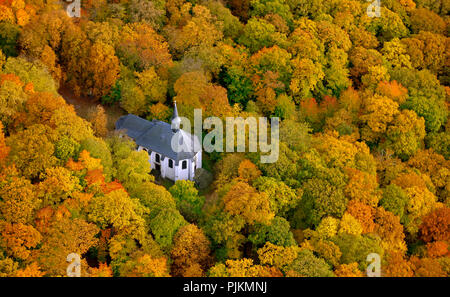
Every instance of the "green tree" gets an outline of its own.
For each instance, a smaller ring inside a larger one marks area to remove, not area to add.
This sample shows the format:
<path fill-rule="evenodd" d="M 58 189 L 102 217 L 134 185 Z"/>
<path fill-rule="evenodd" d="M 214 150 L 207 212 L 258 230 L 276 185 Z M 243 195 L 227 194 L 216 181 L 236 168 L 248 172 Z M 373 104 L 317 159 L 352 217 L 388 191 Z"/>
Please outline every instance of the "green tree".
<path fill-rule="evenodd" d="M 7 139 L 7 144 L 11 147 L 11 151 L 9 155 L 9 160 L 14 163 L 21 173 L 24 176 L 28 178 L 37 178 L 46 169 L 55 166 L 59 160 L 54 155 L 54 149 L 55 133 L 47 126 L 39 124 L 36 124 L 23 131 L 18 132 Z"/>
<path fill-rule="evenodd" d="M 29 62 L 25 59 L 20 57 L 16 58 L 9 58 L 4 66 L 4 73 L 12 73 L 20 77 L 24 83 L 33 83 L 34 90 L 41 92 L 48 92 L 56 95 L 58 86 L 55 82 L 52 77 L 47 70 L 45 65 L 43 65 L 41 61 Z"/>
<path fill-rule="evenodd" d="M 193 181 L 178 180 L 169 190 L 169 191 L 175 200 L 177 205 L 177 208 L 185 218 L 189 221 L 193 221 L 197 220 L 201 217 L 202 213 L 202 208 L 206 199 L 202 196 L 199 196 L 198 191 L 195 187 Z"/>
<path fill-rule="evenodd" d="M 377 253 L 382 257 L 384 252 L 381 246 L 381 242 L 380 238 L 367 235 L 352 235 L 345 233 L 341 233 L 330 240 L 338 246 L 342 253 L 341 259 L 341 263 L 346 264 L 350 264 L 356 262 L 359 264 L 359 270 L 365 271 L 369 264 L 366 260 L 367 256 L 372 253 Z"/>
<path fill-rule="evenodd" d="M 163 102 L 166 100 L 167 86 L 167 81 L 163 80 L 158 76 L 153 67 L 150 68 L 140 73 L 135 73 L 137 85 L 139 86 L 143 93 L 146 98 L 146 101 L 149 103 Z"/>
<path fill-rule="evenodd" d="M 260 191 L 264 192 L 268 195 L 271 208 L 276 214 L 281 215 L 285 215 L 289 211 L 297 207 L 301 199 L 301 195 L 297 192 L 288 186 L 283 182 L 271 177 L 260 177 L 253 182 L 253 186 Z"/>
<path fill-rule="evenodd" d="M 113 162 L 111 154 L 108 147 L 106 143 L 103 139 L 95 137 L 88 137 L 80 142 L 79 151 L 83 151 L 84 150 L 88 151 L 93 158 L 100 159 L 103 167 L 103 171 L 105 175 L 107 181 L 111 180 L 114 173 Z"/>
<path fill-rule="evenodd" d="M 29 96 L 24 92 L 23 88 L 23 84 L 17 76 L 13 77 L 9 76 L 10 79 L 6 79 L 6 76 L 0 76 L 0 120 L 6 125 L 12 122 L 13 117 L 18 111 L 23 111 L 25 103 Z"/>
<path fill-rule="evenodd" d="M 415 154 L 417 150 L 423 147 L 423 140 L 425 136 L 425 122 L 423 118 L 419 118 L 415 112 L 410 110 L 404 110 L 399 114 L 397 115 L 391 125 L 386 131 L 387 140 L 385 145 L 393 150 L 397 155 L 403 159 L 405 159 Z"/>
<path fill-rule="evenodd" d="M 244 28 L 243 33 L 239 39 L 239 42 L 249 48 L 252 53 L 256 52 L 264 47 L 270 47 L 274 45 L 279 45 L 280 47 L 284 47 L 286 40 L 286 36 L 276 31 L 276 27 L 263 19 L 252 17 L 247 23 Z"/>
<path fill-rule="evenodd" d="M 410 109 L 416 112 L 418 116 L 424 117 L 425 121 L 426 130 L 430 132 L 437 132 L 440 130 L 441 126 L 445 124 L 448 116 L 447 112 L 447 108 L 445 106 L 445 102 L 434 97 L 416 96 L 410 96 L 402 107 Z"/>
<path fill-rule="evenodd" d="M 1 22 L 0 25 L 0 48 L 7 57 L 12 56 L 14 57 L 18 55 L 17 46 L 17 41 L 19 37 L 20 31 L 20 29 L 18 25 L 9 23 L 10 22 Z"/>
<path fill-rule="evenodd" d="M 137 199 L 131 199 L 127 193 L 123 190 L 115 190 L 103 196 L 96 197 L 90 201 L 88 215 L 89 220 L 98 224 L 102 228 L 113 227 L 119 231 L 129 234 L 142 234 L 145 230 L 145 222 L 142 216 L 149 211 L 141 205 Z"/>
<path fill-rule="evenodd" d="M 129 113 L 134 114 L 139 116 L 144 114 L 147 110 L 147 102 L 145 96 L 143 92 L 136 83 L 132 80 L 121 81 L 120 87 L 122 91 L 121 92 L 121 100 L 120 104 L 122 108 L 123 108 Z"/>
<path fill-rule="evenodd" d="M 278 217 L 274 217 L 270 223 L 266 225 L 262 224 L 257 224 L 253 233 L 248 236 L 249 241 L 253 243 L 256 248 L 263 246 L 267 241 L 278 246 L 292 246 L 296 244 L 292 232 L 290 232 L 290 226 L 289 222 L 285 219 L 277 216 Z"/>
<path fill-rule="evenodd" d="M 382 197 L 380 201 L 380 205 L 384 207 L 387 211 L 393 212 L 392 213 L 397 216 L 403 221 L 403 219 L 405 212 L 406 204 L 407 206 L 408 197 L 401 188 L 394 184 L 391 184 L 384 189 Z"/>
<path fill-rule="evenodd" d="M 303 211 L 305 216 L 304 220 L 308 227 L 312 225 L 317 226 L 323 217 L 332 216 L 339 218 L 343 216 L 348 200 L 343 193 L 342 189 L 335 187 L 325 180 L 323 180 L 316 178 L 312 178 L 304 183 L 302 187 L 304 192 L 299 206 Z"/>
<path fill-rule="evenodd" d="M 313 252 L 307 249 L 302 249 L 298 254 L 296 259 L 285 269 L 286 273 L 293 273 L 294 276 L 303 277 L 330 277 L 335 276 L 331 269 L 330 265 L 326 263 L 324 259 L 316 257 Z"/>
<path fill-rule="evenodd" d="M 169 250 L 172 246 L 175 233 L 183 226 L 188 224 L 187 223 L 181 214 L 175 209 L 162 209 L 154 218 L 150 220 L 149 226 L 154 237 L 156 241 L 161 247 L 163 249 Z"/>

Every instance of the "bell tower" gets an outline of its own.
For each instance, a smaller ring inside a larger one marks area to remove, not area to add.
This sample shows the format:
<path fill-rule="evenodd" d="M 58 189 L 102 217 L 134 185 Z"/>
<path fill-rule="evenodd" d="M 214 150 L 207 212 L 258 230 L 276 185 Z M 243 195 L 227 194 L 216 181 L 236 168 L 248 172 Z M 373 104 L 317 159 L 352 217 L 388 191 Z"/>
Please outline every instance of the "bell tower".
<path fill-rule="evenodd" d="M 177 132 L 180 128 L 181 119 L 180 118 L 178 115 L 177 104 L 176 106 L 176 101 L 174 101 L 174 109 L 171 121 L 171 125 L 172 131 Z"/>

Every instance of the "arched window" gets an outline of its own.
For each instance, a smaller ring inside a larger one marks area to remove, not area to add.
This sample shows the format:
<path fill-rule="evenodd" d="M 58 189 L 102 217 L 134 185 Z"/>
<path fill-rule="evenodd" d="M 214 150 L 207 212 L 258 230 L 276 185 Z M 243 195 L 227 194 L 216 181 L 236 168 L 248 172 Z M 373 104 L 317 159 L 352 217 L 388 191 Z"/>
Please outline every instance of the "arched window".
<path fill-rule="evenodd" d="M 182 163 L 182 168 L 183 170 L 187 168 L 187 162 L 185 159 Z"/>
<path fill-rule="evenodd" d="M 160 160 L 160 155 L 159 154 L 155 154 L 155 162 L 158 162 L 159 164 Z"/>
<path fill-rule="evenodd" d="M 168 164 L 169 168 L 173 168 L 173 160 L 171 159 L 169 159 Z"/>

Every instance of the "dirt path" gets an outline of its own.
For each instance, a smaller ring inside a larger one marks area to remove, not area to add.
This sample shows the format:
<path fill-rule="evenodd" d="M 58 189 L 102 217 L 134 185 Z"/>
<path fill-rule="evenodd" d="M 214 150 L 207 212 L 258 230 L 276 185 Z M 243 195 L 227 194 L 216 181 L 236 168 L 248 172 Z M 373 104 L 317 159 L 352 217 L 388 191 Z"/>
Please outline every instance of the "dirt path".
<path fill-rule="evenodd" d="M 68 87 L 62 86 L 58 91 L 60 95 L 64 98 L 67 103 L 73 105 L 77 114 L 81 117 L 86 119 L 88 111 L 91 107 L 95 107 L 97 105 L 101 103 L 88 97 L 82 96 L 77 97 Z M 108 106 L 102 105 L 104 108 L 107 115 L 108 120 L 108 124 L 107 126 L 109 131 L 113 131 L 115 128 L 115 123 L 119 117 L 126 114 L 126 111 L 121 108 L 118 104 L 112 106 Z"/>

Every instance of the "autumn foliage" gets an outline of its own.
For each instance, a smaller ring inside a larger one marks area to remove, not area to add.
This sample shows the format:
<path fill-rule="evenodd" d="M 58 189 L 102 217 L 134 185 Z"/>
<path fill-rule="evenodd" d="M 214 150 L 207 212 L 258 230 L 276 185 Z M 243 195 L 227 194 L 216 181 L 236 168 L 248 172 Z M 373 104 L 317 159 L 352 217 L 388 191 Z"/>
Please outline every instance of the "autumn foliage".
<path fill-rule="evenodd" d="M 322 1 L 266 0 L 138 0 L 82 1 L 80 18 L 69 18 L 61 1 L 0 0 L 0 275 L 17 277 L 66 276 L 67 254 L 80 254 L 82 276 L 99 277 L 365 277 L 368 253 L 380 254 L 382 277 L 448 277 L 450 273 L 450 125 L 448 118 L 450 91 L 449 63 L 448 0 L 418 0 L 382 1 L 381 17 L 367 17 L 367 1 L 345 0 Z M 273 163 L 261 163 L 262 147 L 255 152 L 202 152 L 203 167 L 192 181 L 165 181 L 150 167 L 148 151 L 137 151 L 135 141 L 113 127 L 120 115 L 133 114 L 149 120 L 171 120 L 175 99 L 179 114 L 193 121 L 194 109 L 201 109 L 203 117 L 280 118 L 278 160 Z"/>

